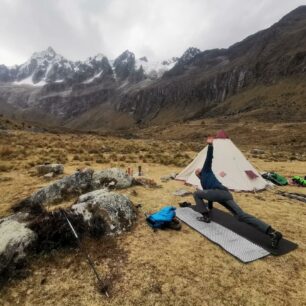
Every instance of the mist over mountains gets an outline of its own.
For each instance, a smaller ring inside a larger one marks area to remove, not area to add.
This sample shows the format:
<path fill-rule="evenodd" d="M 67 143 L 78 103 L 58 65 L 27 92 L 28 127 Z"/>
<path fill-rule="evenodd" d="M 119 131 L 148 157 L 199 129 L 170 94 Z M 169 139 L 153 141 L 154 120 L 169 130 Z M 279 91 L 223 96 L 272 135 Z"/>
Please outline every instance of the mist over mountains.
<path fill-rule="evenodd" d="M 60 126 L 83 130 L 120 129 L 146 124 L 163 124 L 168 122 L 213 116 L 234 117 L 241 114 L 262 120 L 273 120 L 298 121 L 306 117 L 304 112 L 306 87 L 304 91 L 306 68 L 306 6 L 301 6 L 285 16 L 278 22 L 269 28 L 252 35 L 226 49 L 217 49 L 202 51 L 193 47 L 187 49 L 181 57 L 168 59 L 161 62 L 153 61 L 146 57 L 136 58 L 134 54 L 127 50 L 113 60 L 108 59 L 104 54 L 98 54 L 83 61 L 71 61 L 58 54 L 50 47 L 43 51 L 34 53 L 28 61 L 21 65 L 10 67 L 0 64 L 0 113 L 17 119 L 35 122 L 48 126 Z M 279 111 L 281 106 L 284 110 L 280 115 Z M 267 92 L 267 88 L 274 89 Z M 272 95 L 273 90 L 278 93 Z"/>

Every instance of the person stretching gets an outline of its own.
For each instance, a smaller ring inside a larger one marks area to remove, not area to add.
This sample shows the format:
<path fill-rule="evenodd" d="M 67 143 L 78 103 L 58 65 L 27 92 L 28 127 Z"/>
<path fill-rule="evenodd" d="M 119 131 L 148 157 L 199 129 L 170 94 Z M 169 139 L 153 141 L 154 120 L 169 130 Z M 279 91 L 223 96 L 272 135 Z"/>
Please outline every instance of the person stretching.
<path fill-rule="evenodd" d="M 207 156 L 203 168 L 195 170 L 195 174 L 199 177 L 203 190 L 198 189 L 193 194 L 196 204 L 195 210 L 201 213 L 203 217 L 198 219 L 207 223 L 211 221 L 209 214 L 209 209 L 213 209 L 212 204 L 214 201 L 219 203 L 231 212 L 239 221 L 244 222 L 254 227 L 258 230 L 268 235 L 271 240 L 271 245 L 273 248 L 277 248 L 280 240 L 282 239 L 282 234 L 274 229 L 269 225 L 255 217 L 244 212 L 234 200 L 232 195 L 228 189 L 217 179 L 212 170 L 213 150 L 213 137 L 208 137 L 207 141 L 208 145 Z M 208 203 L 208 208 L 204 201 L 205 199 Z"/>

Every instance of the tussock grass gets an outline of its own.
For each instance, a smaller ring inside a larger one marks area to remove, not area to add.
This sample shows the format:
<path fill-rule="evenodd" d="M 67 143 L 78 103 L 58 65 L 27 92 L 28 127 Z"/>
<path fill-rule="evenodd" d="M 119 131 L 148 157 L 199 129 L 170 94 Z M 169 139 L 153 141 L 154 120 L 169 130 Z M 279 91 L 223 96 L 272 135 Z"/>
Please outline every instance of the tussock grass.
<path fill-rule="evenodd" d="M 133 232 L 115 238 L 128 254 L 128 262 L 122 263 L 116 260 L 106 262 L 103 246 L 106 242 L 93 241 L 90 253 L 103 275 L 108 273 L 108 265 L 113 263 L 115 267 L 123 275 L 116 280 L 110 304 L 115 305 L 138 305 L 157 304 L 182 305 L 186 304 L 203 305 L 214 303 L 218 305 L 245 304 L 288 305 L 301 305 L 305 299 L 305 286 L 303 270 L 306 265 L 303 244 L 305 240 L 305 227 L 303 221 L 303 204 L 281 198 L 272 191 L 266 191 L 259 195 L 237 193 L 234 197 L 246 211 L 261 218 L 283 232 L 287 238 L 298 243 L 300 247 L 284 257 L 268 257 L 248 265 L 243 265 L 225 252 L 184 225 L 180 234 L 167 231 L 158 232 L 158 238 L 148 227 L 141 212 Z M 2 197 L 0 211 L 1 215 L 7 215 L 13 203 L 26 197 L 46 183 L 36 176 L 31 176 L 32 167 L 44 162 L 65 162 L 65 174 L 71 174 L 78 168 L 89 166 L 97 170 L 109 167 L 129 168 L 136 172 L 137 166 L 141 165 L 145 176 L 159 182 L 160 177 L 173 172 L 178 172 L 192 160 L 205 144 L 204 136 L 212 131 L 203 130 L 200 138 L 188 137 L 188 133 L 199 132 L 199 127 L 191 122 L 188 126 L 169 128 L 167 134 L 183 137 L 175 140 L 163 139 L 123 139 L 82 134 L 78 135 L 69 134 L 59 135 L 48 133 L 32 133 L 21 131 L 14 131 L 7 135 L 0 134 L 1 161 L 0 166 L 0 192 Z M 14 304 L 20 296 L 26 295 L 28 304 L 67 304 L 101 305 L 101 298 L 92 287 L 92 274 L 82 256 L 76 264 L 77 253 L 57 253 L 50 261 L 43 257 L 39 258 L 41 265 L 33 264 L 33 274 L 22 281 L 16 281 L 1 294 L 0 302 Z M 282 131 L 284 126 L 278 126 L 275 131 L 270 126 L 257 125 L 255 133 L 251 126 L 233 133 L 233 140 L 259 169 L 278 172 L 288 177 L 297 174 L 305 174 L 305 163 L 299 161 L 306 150 L 295 151 L 296 146 L 305 147 L 305 138 L 298 137 L 296 125 Z M 181 200 L 174 196 L 173 192 L 182 186 L 178 181 L 168 181 L 157 191 L 138 186 L 120 192 L 128 195 L 134 203 L 142 203 L 144 211 L 153 212 L 166 205 L 176 205 Z M 265 154 L 252 156 L 250 148 L 264 149 Z M 297 187 L 285 186 L 283 190 L 301 189 Z M 114 254 L 113 246 L 109 250 L 109 254 Z M 27 294 L 29 288 L 33 288 L 32 294 Z M 291 281 L 284 283 L 289 274 Z M 305 133 L 301 126 L 298 133 Z M 203 300 L 203 291 L 208 293 Z M 193 201 L 191 196 L 186 201 Z M 65 202 L 67 208 L 71 203 Z M 265 137 L 267 129 L 269 137 Z M 279 143 L 287 145 L 279 147 Z M 205 126 L 209 126 L 209 120 Z"/>
<path fill-rule="evenodd" d="M 102 164 L 113 163 L 126 166 L 137 163 L 148 163 L 179 166 L 187 164 L 190 160 L 189 154 L 195 147 L 194 143 L 175 141 L 161 141 L 137 139 L 121 139 L 114 137 L 107 137 L 96 135 L 82 135 L 66 134 L 61 135 L 49 133 L 31 133 L 23 131 L 15 131 L 7 135 L 1 135 L 0 140 L 0 156 L 2 161 L 9 160 L 20 161 L 13 166 L 17 169 L 29 169 L 43 163 L 58 163 L 67 164 L 71 161 L 82 165 L 90 165 L 93 163 Z M 11 169 L 6 166 L 1 167 L 7 171 Z"/>

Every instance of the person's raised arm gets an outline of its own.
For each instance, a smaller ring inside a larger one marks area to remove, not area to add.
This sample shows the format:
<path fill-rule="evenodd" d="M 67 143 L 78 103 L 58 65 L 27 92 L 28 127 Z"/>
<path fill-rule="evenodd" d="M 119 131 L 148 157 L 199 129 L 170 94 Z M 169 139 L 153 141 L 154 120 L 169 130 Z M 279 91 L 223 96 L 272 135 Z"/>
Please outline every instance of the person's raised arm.
<path fill-rule="evenodd" d="M 205 172 L 210 172 L 212 171 L 212 167 L 213 151 L 213 137 L 208 137 L 207 140 L 208 148 L 206 157 L 204 165 L 202 171 Z"/>

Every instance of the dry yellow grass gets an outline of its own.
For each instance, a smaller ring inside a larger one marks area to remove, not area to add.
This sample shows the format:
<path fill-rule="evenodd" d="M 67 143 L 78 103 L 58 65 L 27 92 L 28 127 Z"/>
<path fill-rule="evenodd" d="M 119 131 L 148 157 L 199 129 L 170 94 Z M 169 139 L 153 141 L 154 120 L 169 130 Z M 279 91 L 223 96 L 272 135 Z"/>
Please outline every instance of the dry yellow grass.
<path fill-rule="evenodd" d="M 217 246 L 185 225 L 180 232 L 170 231 L 159 231 L 155 233 L 146 225 L 144 217 L 141 212 L 133 230 L 111 240 L 85 242 L 102 275 L 113 275 L 111 297 L 107 299 L 99 294 L 93 285 L 94 277 L 83 256 L 77 251 L 70 249 L 53 252 L 49 255 L 34 257 L 31 262 L 29 276 L 23 279 L 10 281 L 0 292 L 0 305 L 279 305 L 306 305 L 306 221 L 305 203 L 278 196 L 274 190 L 254 194 L 236 193 L 234 197 L 243 209 L 261 218 L 283 232 L 285 237 L 299 244 L 298 249 L 282 257 L 268 257 L 246 265 L 241 263 Z M 159 177 L 181 170 L 177 165 L 159 165 L 157 155 L 163 153 L 172 156 L 180 150 L 192 157 L 196 154 L 193 144 L 161 141 L 128 140 L 87 135 L 71 135 L 33 134 L 18 132 L 11 137 L 12 150 L 16 152 L 17 145 L 25 147 L 12 159 L 5 159 L 13 167 L 10 171 L 2 173 L 0 177 L 8 177 L 12 179 L 0 183 L 0 212 L 2 216 L 8 214 L 12 204 L 47 183 L 41 178 L 29 175 L 30 163 L 35 164 L 45 157 L 51 157 L 44 150 L 59 149 L 54 154 L 54 161 L 61 154 L 66 154 L 65 174 L 73 173 L 77 168 L 89 165 L 95 169 L 107 168 L 112 164 L 133 167 L 135 172 L 137 164 L 142 164 L 146 176 L 160 183 Z M 161 189 L 146 189 L 139 186 L 120 191 L 130 197 L 134 203 L 141 203 L 145 211 L 152 212 L 166 205 L 178 205 L 182 198 L 171 195 L 175 190 L 183 187 L 181 182 L 171 181 L 163 184 Z M 306 174 L 306 163 L 302 161 L 268 161 L 251 157 L 251 161 L 261 170 L 273 170 L 285 175 Z M 135 163 L 130 162 L 109 160 L 110 153 L 128 159 L 133 154 Z M 276 189 L 306 193 L 306 189 L 289 186 Z M 151 154 L 150 163 L 143 163 L 139 155 Z M 97 163 L 96 158 L 102 153 L 107 163 Z M 82 161 L 72 159 L 75 154 L 81 154 Z M 7 145 L 3 137 L 1 145 Z M 124 147 L 133 144 L 124 152 Z M 191 196 L 182 200 L 192 200 Z"/>

